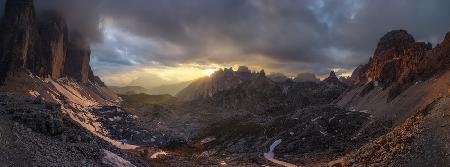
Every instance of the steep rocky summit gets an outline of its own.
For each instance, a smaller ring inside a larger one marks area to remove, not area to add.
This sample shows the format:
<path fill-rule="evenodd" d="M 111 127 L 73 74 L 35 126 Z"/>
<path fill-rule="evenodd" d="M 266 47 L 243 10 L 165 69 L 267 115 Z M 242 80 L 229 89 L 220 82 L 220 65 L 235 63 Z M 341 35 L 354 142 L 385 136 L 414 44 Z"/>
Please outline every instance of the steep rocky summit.
<path fill-rule="evenodd" d="M 352 77 L 354 85 L 364 85 L 371 82 L 376 85 L 380 85 L 384 88 L 392 87 L 389 98 L 391 100 L 414 83 L 425 80 L 432 76 L 449 69 L 450 59 L 448 55 L 450 52 L 449 47 L 450 35 L 447 35 L 444 41 L 433 49 L 431 43 L 420 42 L 416 42 L 414 38 L 404 30 L 395 30 L 388 33 L 381 38 L 375 51 L 373 56 L 366 65 L 358 67 L 355 71 Z"/>
<path fill-rule="evenodd" d="M 428 76 L 424 69 L 434 67 L 425 67 L 424 64 L 438 55 L 432 53 L 437 50 L 442 50 L 438 47 L 432 50 L 432 46 L 430 43 L 420 42 L 416 42 L 414 38 L 404 30 L 395 30 L 388 33 L 381 38 L 375 51 L 374 55 L 365 66 L 359 67 L 355 77 L 354 84 L 359 85 L 372 81 L 376 81 L 385 86 L 386 87 L 394 83 L 407 84 Z"/>
<path fill-rule="evenodd" d="M 77 79 L 83 83 L 87 83 L 90 80 L 98 83 L 102 83 L 98 78 L 94 76 L 89 65 L 90 53 L 90 48 L 87 40 L 81 35 L 73 31 L 69 31 L 65 19 L 58 14 L 53 12 L 47 12 L 37 15 L 34 7 L 33 0 L 7 0 L 5 7 L 5 12 L 1 21 L 0 44 L 0 82 L 3 82 L 7 76 L 23 71 L 29 71 L 34 74 L 41 77 L 50 77 L 55 80 L 64 77 L 69 77 Z"/>
<path fill-rule="evenodd" d="M 369 113 L 380 119 L 392 121 L 394 124 L 399 125 L 413 113 L 422 108 L 436 99 L 445 96 L 450 84 L 450 33 L 447 33 L 443 41 L 432 48 L 431 44 L 423 42 L 416 42 L 414 38 L 404 30 L 395 30 L 388 33 L 381 38 L 373 56 L 366 65 L 359 66 L 352 74 L 353 86 L 336 101 L 339 106 L 346 107 L 350 109 L 367 111 Z"/>

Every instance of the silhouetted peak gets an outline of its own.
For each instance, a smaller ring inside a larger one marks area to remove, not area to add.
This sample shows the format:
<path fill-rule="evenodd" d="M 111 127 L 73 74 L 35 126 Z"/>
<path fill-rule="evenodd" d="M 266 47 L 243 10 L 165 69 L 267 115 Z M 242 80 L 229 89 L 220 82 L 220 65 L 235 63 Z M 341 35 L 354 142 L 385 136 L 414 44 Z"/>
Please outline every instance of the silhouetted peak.
<path fill-rule="evenodd" d="M 329 78 L 337 78 L 337 77 L 334 71 L 330 71 Z"/>
<path fill-rule="evenodd" d="M 266 75 L 264 69 L 262 69 L 259 73 L 259 74 L 261 77 L 265 77 Z"/>
<path fill-rule="evenodd" d="M 325 83 L 336 84 L 342 84 L 336 75 L 334 71 L 330 71 L 329 77 L 324 80 Z"/>

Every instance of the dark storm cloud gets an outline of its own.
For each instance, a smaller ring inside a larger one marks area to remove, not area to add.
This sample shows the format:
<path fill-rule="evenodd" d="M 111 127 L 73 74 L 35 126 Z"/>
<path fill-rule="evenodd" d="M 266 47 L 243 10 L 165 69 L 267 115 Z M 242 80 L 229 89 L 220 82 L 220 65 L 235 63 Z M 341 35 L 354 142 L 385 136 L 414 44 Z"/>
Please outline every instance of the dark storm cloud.
<path fill-rule="evenodd" d="M 248 55 L 261 55 L 279 62 L 264 64 L 282 70 L 304 70 L 323 73 L 330 68 L 340 67 L 347 69 L 351 69 L 359 64 L 367 62 L 373 51 L 379 38 L 388 31 L 395 29 L 406 29 L 419 40 L 431 41 L 435 44 L 440 41 L 444 33 L 450 30 L 450 10 L 446 9 L 450 5 L 450 1 L 433 0 L 429 1 L 413 0 L 379 0 L 375 1 L 353 0 L 283 0 L 279 1 L 271 0 L 252 1 L 232 0 L 220 1 L 216 0 L 176 1 L 147 1 L 133 0 L 125 4 L 121 1 L 109 1 L 105 5 L 105 14 L 115 20 L 117 26 L 133 33 L 151 38 L 159 42 L 167 42 L 181 48 L 184 54 L 174 57 L 161 52 L 148 55 L 149 60 L 153 60 L 168 64 L 188 61 L 204 61 L 218 63 L 237 62 L 242 59 L 244 64 L 250 62 Z M 222 45 L 236 47 L 236 51 L 225 54 L 216 54 L 209 49 L 219 49 Z M 283 62 L 289 63 L 288 67 L 282 68 Z"/>
<path fill-rule="evenodd" d="M 56 11 L 64 16 L 67 21 L 69 26 L 72 31 L 78 31 L 84 34 L 90 41 L 95 42 L 100 42 L 102 37 L 99 29 L 100 13 L 100 6 L 101 0 L 34 0 L 38 15 L 39 14 L 49 11 Z"/>
<path fill-rule="evenodd" d="M 318 21 L 308 7 L 308 1 L 252 1 L 232 0 L 222 1 L 198 0 L 196 1 L 131 1 L 130 10 L 123 10 L 121 1 L 108 3 L 106 8 L 109 16 L 115 19 L 117 25 L 132 32 L 167 42 L 180 47 L 185 52 L 176 60 L 187 61 L 201 59 L 208 59 L 217 63 L 225 63 L 230 59 L 239 59 L 239 56 L 256 54 L 267 56 L 284 61 L 301 61 L 305 62 L 322 61 L 314 50 L 320 45 L 320 32 L 325 31 L 325 27 Z M 231 47 L 238 47 L 236 52 L 225 54 L 214 55 L 211 50 L 218 49 L 224 45 L 231 45 Z M 167 55 L 163 53 L 152 57 L 166 64 Z"/>
<path fill-rule="evenodd" d="M 360 64 L 365 63 L 372 54 L 378 40 L 385 33 L 394 29 L 407 29 L 417 40 L 430 41 L 436 44 L 450 28 L 450 1 L 439 0 L 284 0 L 93 0 L 35 0 L 39 10 L 55 9 L 65 14 L 72 28 L 80 30 L 96 41 L 103 36 L 103 44 L 94 48 L 93 56 L 95 60 L 94 66 L 99 65 L 98 70 L 107 70 L 108 66 L 134 66 L 163 65 L 174 66 L 180 63 L 208 64 L 212 63 L 223 64 L 238 63 L 242 64 L 261 63 L 263 67 L 284 72 L 309 71 L 324 74 L 331 68 L 342 68 L 350 70 Z M 104 36 L 113 35 L 111 39 Z"/>

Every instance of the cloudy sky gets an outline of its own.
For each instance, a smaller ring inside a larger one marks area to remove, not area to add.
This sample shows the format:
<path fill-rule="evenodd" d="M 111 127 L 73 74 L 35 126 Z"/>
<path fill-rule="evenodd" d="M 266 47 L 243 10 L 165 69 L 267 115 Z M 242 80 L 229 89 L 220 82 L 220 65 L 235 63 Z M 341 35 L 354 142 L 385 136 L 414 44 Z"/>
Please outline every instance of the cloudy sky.
<path fill-rule="evenodd" d="M 39 10 L 56 9 L 64 13 L 69 21 L 70 27 L 81 31 L 90 38 L 93 51 L 91 64 L 95 72 L 111 85 L 124 85 L 140 82 L 147 82 L 150 86 L 185 81 L 206 75 L 217 68 L 241 65 L 246 65 L 258 70 L 262 68 L 270 72 L 281 72 L 291 75 L 302 72 L 311 72 L 324 76 L 331 69 L 337 70 L 339 74 L 346 74 L 360 64 L 367 62 L 382 35 L 393 29 L 405 29 L 420 41 L 429 41 L 436 45 L 450 29 L 450 1 L 446 0 L 274 0 L 69 0 L 35 0 Z"/>

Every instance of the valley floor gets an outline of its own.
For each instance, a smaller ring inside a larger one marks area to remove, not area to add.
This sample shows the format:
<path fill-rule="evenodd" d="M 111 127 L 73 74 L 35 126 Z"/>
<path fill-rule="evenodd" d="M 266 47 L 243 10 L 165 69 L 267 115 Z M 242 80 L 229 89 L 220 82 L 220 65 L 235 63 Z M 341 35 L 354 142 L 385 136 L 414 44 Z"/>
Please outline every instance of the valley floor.
<path fill-rule="evenodd" d="M 0 154 L 0 166 L 26 166 L 30 164 L 41 166 L 214 166 L 275 166 L 279 165 L 316 166 L 416 166 L 449 166 L 449 111 L 450 97 L 439 98 L 424 108 L 417 111 L 399 126 L 391 127 L 392 122 L 379 120 L 366 110 L 352 110 L 333 105 L 332 100 L 337 98 L 344 89 L 332 85 L 317 83 L 287 83 L 291 90 L 290 94 L 283 94 L 280 87 L 274 86 L 271 91 L 259 91 L 258 87 L 244 89 L 249 91 L 234 90 L 219 94 L 213 98 L 183 102 L 171 96 L 160 95 L 156 96 L 141 94 L 118 97 L 95 85 L 84 85 L 65 79 L 56 81 L 31 77 L 5 85 L 14 87 L 18 83 L 25 85 L 21 90 L 27 97 L 5 93 L 0 93 Z"/>

